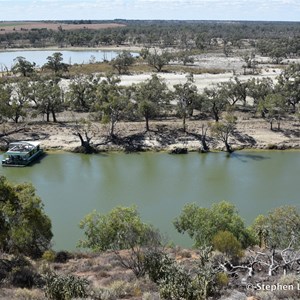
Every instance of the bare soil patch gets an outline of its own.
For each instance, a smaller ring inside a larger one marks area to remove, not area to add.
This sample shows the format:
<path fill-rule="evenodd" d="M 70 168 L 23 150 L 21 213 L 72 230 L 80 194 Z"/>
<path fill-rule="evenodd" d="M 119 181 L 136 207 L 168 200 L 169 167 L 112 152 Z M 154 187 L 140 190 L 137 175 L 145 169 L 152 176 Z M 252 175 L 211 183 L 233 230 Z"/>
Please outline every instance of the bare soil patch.
<path fill-rule="evenodd" d="M 92 24 L 70 24 L 51 22 L 1 22 L 0 25 L 0 34 L 10 33 L 15 32 L 25 32 L 31 30 L 44 29 L 58 31 L 59 29 L 60 28 L 64 30 L 92 29 L 97 30 L 101 29 L 121 27 L 126 26 L 123 24 L 114 23 Z"/>

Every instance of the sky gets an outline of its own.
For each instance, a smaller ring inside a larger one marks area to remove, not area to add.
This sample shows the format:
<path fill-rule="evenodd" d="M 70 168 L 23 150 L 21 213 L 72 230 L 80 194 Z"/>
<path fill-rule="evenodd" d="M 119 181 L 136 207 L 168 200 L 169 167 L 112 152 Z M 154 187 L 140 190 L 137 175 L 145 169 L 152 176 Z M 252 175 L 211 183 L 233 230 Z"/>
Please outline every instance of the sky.
<path fill-rule="evenodd" d="M 0 21 L 25 20 L 100 20 L 123 19 L 138 19 L 143 20 L 147 19 L 180 20 L 231 20 L 276 21 L 300 21 L 300 0 L 0 0 Z"/>

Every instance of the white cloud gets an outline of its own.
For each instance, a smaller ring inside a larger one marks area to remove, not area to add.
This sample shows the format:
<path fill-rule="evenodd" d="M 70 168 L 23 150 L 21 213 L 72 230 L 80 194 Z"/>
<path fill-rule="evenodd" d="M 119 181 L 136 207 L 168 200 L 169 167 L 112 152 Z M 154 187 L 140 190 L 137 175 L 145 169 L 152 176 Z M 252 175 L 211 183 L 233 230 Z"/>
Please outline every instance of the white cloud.
<path fill-rule="evenodd" d="M 12 1 L 4 0 L 0 0 L 1 7 L 0 18 L 4 18 L 7 20 L 19 20 L 63 19 L 67 18 L 72 19 L 112 19 L 116 18 L 139 19 L 228 19 L 240 20 L 238 19 L 259 20 L 299 20 L 300 0 L 82 0 L 18 0 Z"/>

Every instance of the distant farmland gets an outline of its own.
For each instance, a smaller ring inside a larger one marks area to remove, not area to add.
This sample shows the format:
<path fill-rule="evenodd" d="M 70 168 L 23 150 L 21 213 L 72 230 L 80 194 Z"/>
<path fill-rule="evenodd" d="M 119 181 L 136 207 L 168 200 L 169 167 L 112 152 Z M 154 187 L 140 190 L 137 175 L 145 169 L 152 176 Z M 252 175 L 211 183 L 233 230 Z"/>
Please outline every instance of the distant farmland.
<path fill-rule="evenodd" d="M 87 24 L 70 24 L 58 22 L 32 22 L 0 22 L 0 34 L 15 32 L 20 32 L 24 31 L 44 29 L 51 30 L 55 31 L 60 29 L 65 30 L 89 29 L 97 30 L 101 29 L 121 27 L 125 26 L 124 24 L 112 23 Z"/>

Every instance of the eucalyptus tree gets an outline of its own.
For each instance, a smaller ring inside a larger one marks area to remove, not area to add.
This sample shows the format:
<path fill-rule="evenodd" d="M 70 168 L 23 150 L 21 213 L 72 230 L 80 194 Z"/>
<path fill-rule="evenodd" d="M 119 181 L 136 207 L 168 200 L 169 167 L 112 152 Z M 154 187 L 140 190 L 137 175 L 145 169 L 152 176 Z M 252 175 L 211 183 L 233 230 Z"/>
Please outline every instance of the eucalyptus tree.
<path fill-rule="evenodd" d="M 41 257 L 44 251 L 50 248 L 51 244 L 50 243 L 53 235 L 51 229 L 51 221 L 45 213 L 41 199 L 36 195 L 34 187 L 30 183 L 12 184 L 5 177 L 0 176 L 0 224 L 1 228 L 0 235 L 0 248 L 2 252 L 17 254 L 21 254 L 36 258 Z"/>
<path fill-rule="evenodd" d="M 226 151 L 229 153 L 233 151 L 229 143 L 229 139 L 230 137 L 234 132 L 236 128 L 237 117 L 232 114 L 227 114 L 224 119 L 220 122 L 211 123 L 210 126 L 211 131 L 213 136 L 214 136 L 225 144 Z"/>
<path fill-rule="evenodd" d="M 185 51 L 180 51 L 177 55 L 176 53 L 176 58 L 184 64 L 184 66 L 188 64 L 192 64 L 194 63 L 194 59 L 191 53 L 191 52 L 184 50 Z"/>
<path fill-rule="evenodd" d="M 129 68 L 134 62 L 134 58 L 130 52 L 125 50 L 120 53 L 119 53 L 117 57 L 112 60 L 111 63 L 112 67 L 117 70 L 119 74 L 124 74 L 128 73 L 129 69 Z"/>
<path fill-rule="evenodd" d="M 3 84 L 0 84 L 0 121 L 2 122 L 9 118 L 10 113 L 9 112 L 10 108 L 9 105 L 11 97 L 12 90 L 11 87 Z"/>
<path fill-rule="evenodd" d="M 70 108 L 76 111 L 83 112 L 87 112 L 91 110 L 92 106 L 96 99 L 97 84 L 98 84 L 100 79 L 99 77 L 95 78 L 94 76 L 89 76 L 89 77 L 81 75 L 72 79 L 69 85 L 68 90 L 66 94 L 66 100 L 70 106 Z"/>
<path fill-rule="evenodd" d="M 251 79 L 247 82 L 248 94 L 253 100 L 253 106 L 256 111 L 260 106 L 260 112 L 264 118 L 265 112 L 266 111 L 261 109 L 263 107 L 266 97 L 274 91 L 274 84 L 272 79 L 268 77 L 267 78 L 263 78 L 261 79 L 257 78 L 253 78 Z"/>
<path fill-rule="evenodd" d="M 28 61 L 23 57 L 21 56 L 19 56 L 14 59 L 14 64 L 12 68 L 12 72 L 15 73 L 19 73 L 23 76 L 26 77 L 31 75 L 35 73 L 35 69 L 34 69 L 36 64 L 34 62 L 32 63 Z"/>
<path fill-rule="evenodd" d="M 169 89 L 167 87 L 166 83 L 160 78 L 156 75 L 152 75 L 152 77 L 144 82 L 134 86 L 133 98 L 137 105 L 137 109 L 141 116 L 145 118 L 146 127 L 146 131 L 150 130 L 149 124 L 149 120 L 158 116 L 164 107 L 169 103 L 170 93 Z"/>
<path fill-rule="evenodd" d="M 81 144 L 80 147 L 75 150 L 78 151 L 78 152 L 88 154 L 96 153 L 98 151 L 95 147 L 92 142 L 92 139 L 98 134 L 99 130 L 97 125 L 89 120 L 82 118 L 78 120 L 78 118 L 77 120 L 74 113 L 73 115 L 73 120 L 74 124 L 73 129 L 73 135 L 77 136 L 79 139 Z"/>
<path fill-rule="evenodd" d="M 52 55 L 47 57 L 47 61 L 43 66 L 44 69 L 48 69 L 52 71 L 53 71 L 56 76 L 61 75 L 61 73 L 66 72 L 67 72 L 69 68 L 68 64 L 64 63 L 63 62 L 63 57 L 62 53 L 58 52 L 54 52 Z"/>
<path fill-rule="evenodd" d="M 113 209 L 107 214 L 102 214 L 94 211 L 86 216 L 80 223 L 80 228 L 84 230 L 85 238 L 79 242 L 79 246 L 87 248 L 97 252 L 102 251 L 112 250 L 123 267 L 131 269 L 136 276 L 138 277 L 145 276 L 146 268 L 145 256 L 151 251 L 161 248 L 162 244 L 162 239 L 160 233 L 151 225 L 144 223 L 141 219 L 136 207 L 124 207 L 118 206 Z M 124 255 L 120 250 L 124 249 L 128 250 L 128 255 Z"/>
<path fill-rule="evenodd" d="M 214 87 L 210 88 L 205 88 L 203 95 L 202 93 L 203 99 L 203 110 L 211 115 L 217 123 L 219 121 L 221 113 L 226 110 L 228 103 L 226 96 L 224 93 L 223 89 L 221 89 L 217 87 Z"/>
<path fill-rule="evenodd" d="M 191 113 L 193 109 L 193 105 L 200 99 L 200 95 L 198 94 L 197 87 L 192 83 L 194 83 L 194 79 L 192 74 L 186 76 L 187 80 L 184 84 L 177 84 L 173 86 L 175 90 L 173 94 L 173 98 L 176 100 L 177 104 L 177 111 L 180 116 L 181 116 L 182 120 L 183 131 L 185 132 L 186 130 L 186 120 L 187 116 Z"/>
<path fill-rule="evenodd" d="M 223 94 L 226 98 L 230 106 L 234 106 L 236 103 L 241 102 L 245 105 L 246 104 L 247 90 L 247 82 L 241 82 L 239 78 L 235 76 L 233 80 L 231 79 L 227 82 L 220 83 L 218 86 L 220 89 L 220 93 Z"/>
<path fill-rule="evenodd" d="M 64 98 L 62 90 L 58 84 L 53 79 L 48 81 L 39 81 L 35 87 L 35 95 L 34 100 L 36 108 L 38 114 L 46 115 L 46 121 L 49 122 L 50 120 L 50 115 L 52 115 L 53 122 L 57 122 L 57 113 L 61 112 L 64 108 Z"/>
<path fill-rule="evenodd" d="M 195 39 L 195 44 L 198 49 L 203 50 L 209 47 L 211 42 L 211 37 L 209 33 L 205 32 L 201 32 L 199 33 L 198 33 Z"/>
<path fill-rule="evenodd" d="M 195 247 L 208 246 L 212 245 L 213 237 L 221 231 L 227 231 L 232 233 L 241 243 L 244 249 L 251 244 L 252 244 L 253 240 L 241 217 L 240 217 L 236 208 L 233 204 L 225 201 L 214 204 L 209 208 L 200 207 L 194 203 L 185 205 L 180 215 L 174 220 L 173 224 L 179 233 L 187 233 L 195 242 Z"/>
<path fill-rule="evenodd" d="M 273 122 L 276 121 L 277 123 L 277 129 L 280 130 L 280 126 L 282 118 L 283 118 L 287 111 L 287 105 L 284 96 L 280 93 L 278 93 L 268 94 L 264 102 L 260 105 L 258 109 L 264 111 L 264 116 L 266 120 L 270 123 L 270 130 L 273 130 Z"/>
<path fill-rule="evenodd" d="M 116 76 L 112 75 L 107 75 L 107 77 L 101 80 L 97 87 L 96 95 L 96 99 L 93 105 L 92 110 L 100 113 L 100 118 L 103 123 L 110 123 L 110 128 L 109 133 L 110 137 L 115 137 L 115 127 L 118 121 L 122 119 L 129 104 L 129 96 L 128 89 L 120 85 L 120 78 Z"/>
<path fill-rule="evenodd" d="M 251 229 L 255 235 L 259 244 L 269 248 L 273 249 L 277 248 L 282 250 L 287 248 L 287 247 L 299 249 L 300 245 L 300 238 L 299 234 L 300 230 L 300 213 L 298 208 L 291 206 L 283 206 L 274 209 L 270 211 L 267 215 L 261 215 L 257 217 L 251 226 Z"/>
<path fill-rule="evenodd" d="M 283 59 L 287 58 L 287 50 L 285 46 L 283 45 L 278 44 L 274 43 L 271 49 L 271 50 L 268 55 L 271 57 L 273 62 L 277 64 L 278 64 L 282 63 Z"/>
<path fill-rule="evenodd" d="M 254 75 L 257 64 L 257 61 L 255 59 L 255 54 L 252 50 L 252 52 L 244 54 L 242 57 L 242 58 L 245 63 L 245 65 L 243 65 L 244 73 L 245 76 L 246 74 L 246 70 L 248 69 L 253 70 L 250 72 Z"/>
<path fill-rule="evenodd" d="M 155 68 L 157 72 L 161 72 L 163 67 L 166 65 L 168 65 L 171 60 L 171 55 L 169 52 L 165 51 L 164 51 L 160 54 L 158 53 L 156 49 L 155 48 L 153 53 L 149 52 L 148 53 L 146 57 L 146 60 L 149 65 Z"/>
<path fill-rule="evenodd" d="M 32 88 L 31 90 L 30 82 L 26 79 L 20 79 L 17 83 L 7 86 L 3 88 L 3 95 L 0 97 L 1 101 L 0 105 L 0 109 L 2 116 L 12 120 L 16 123 L 18 123 L 22 117 L 24 120 L 27 116 L 30 107 L 30 103 Z"/>
<path fill-rule="evenodd" d="M 296 111 L 297 106 L 300 102 L 300 64 L 290 64 L 278 77 L 278 82 L 276 86 L 276 90 L 284 96 L 286 100 L 288 105 L 292 107 L 292 112 L 295 113 Z"/>

